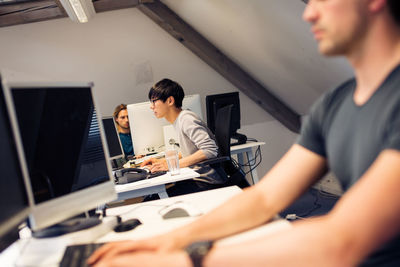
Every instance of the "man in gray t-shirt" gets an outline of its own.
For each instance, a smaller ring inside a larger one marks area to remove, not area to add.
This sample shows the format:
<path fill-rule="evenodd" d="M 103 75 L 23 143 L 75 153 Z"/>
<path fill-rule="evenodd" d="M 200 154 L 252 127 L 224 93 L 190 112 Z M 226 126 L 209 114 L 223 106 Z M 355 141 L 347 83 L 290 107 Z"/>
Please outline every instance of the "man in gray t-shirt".
<path fill-rule="evenodd" d="M 220 175 L 212 168 L 208 166 L 204 166 L 200 167 L 195 164 L 204 160 L 216 157 L 218 156 L 218 148 L 214 136 L 203 121 L 193 112 L 189 110 L 182 110 L 182 101 L 184 97 L 184 92 L 182 87 L 177 83 L 169 79 L 163 79 L 155 84 L 149 91 L 149 97 L 151 104 L 151 108 L 157 118 L 164 118 L 173 125 L 178 137 L 181 151 L 181 157 L 179 163 L 181 167 L 186 167 L 191 166 L 201 175 L 193 181 L 186 181 L 177 183 L 167 191 L 170 196 L 216 188 L 226 181 L 226 177 Z M 160 160 L 152 158 L 143 162 L 142 166 L 151 165 L 149 170 L 154 171 L 169 170 L 164 158 Z"/>
<path fill-rule="evenodd" d="M 340 181 L 344 191 L 349 190 L 365 174 L 381 153 L 387 150 L 393 150 L 400 151 L 400 64 L 390 73 L 371 97 L 363 104 L 355 104 L 354 97 L 356 86 L 356 79 L 351 79 L 333 91 L 322 96 L 313 106 L 302 128 L 301 134 L 297 141 L 298 144 L 326 159 L 328 167 Z M 380 266 L 384 263 L 388 264 L 395 259 L 400 262 L 400 234 L 390 242 L 386 244 L 365 261 L 363 266 Z M 386 179 L 382 177 L 382 182 Z"/>
<path fill-rule="evenodd" d="M 302 128 L 301 134 L 297 143 L 327 159 L 330 170 L 336 175 L 345 191 L 358 181 L 377 158 L 380 153 L 386 149 L 400 150 L 400 65 L 393 70 L 370 98 L 362 105 L 355 103 L 353 98 L 356 86 L 355 79 L 351 79 L 335 90 L 324 95 L 314 104 Z"/>

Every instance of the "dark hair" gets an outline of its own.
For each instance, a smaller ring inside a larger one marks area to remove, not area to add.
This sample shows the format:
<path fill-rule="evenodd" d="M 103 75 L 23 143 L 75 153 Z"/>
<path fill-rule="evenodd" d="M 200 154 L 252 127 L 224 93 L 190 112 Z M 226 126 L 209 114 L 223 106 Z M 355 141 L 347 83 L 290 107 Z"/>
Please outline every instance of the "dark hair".
<path fill-rule="evenodd" d="M 397 24 L 400 26 L 400 1 L 398 0 L 387 0 L 387 5 L 388 3 L 389 10 Z"/>
<path fill-rule="evenodd" d="M 120 111 L 125 110 L 127 109 L 127 105 L 125 104 L 121 104 L 117 106 L 114 111 L 113 116 L 116 120 L 117 119 L 120 112 Z"/>
<path fill-rule="evenodd" d="M 149 100 L 159 99 L 164 102 L 168 99 L 167 98 L 171 96 L 174 97 L 175 102 L 175 106 L 178 108 L 182 108 L 182 101 L 184 97 L 184 92 L 182 87 L 176 82 L 169 79 L 162 79 L 154 85 L 151 88 L 148 95 Z"/>

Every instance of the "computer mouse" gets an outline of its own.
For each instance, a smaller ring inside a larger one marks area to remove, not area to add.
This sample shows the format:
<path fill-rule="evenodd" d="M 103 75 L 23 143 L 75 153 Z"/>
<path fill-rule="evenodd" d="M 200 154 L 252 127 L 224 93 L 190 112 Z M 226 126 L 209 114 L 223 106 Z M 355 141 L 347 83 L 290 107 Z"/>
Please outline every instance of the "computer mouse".
<path fill-rule="evenodd" d="M 138 219 L 132 218 L 134 219 L 129 219 L 125 221 L 121 222 L 116 226 L 115 225 L 114 231 L 117 232 L 122 232 L 129 231 L 135 228 L 139 225 L 142 224 L 140 220 Z"/>
<path fill-rule="evenodd" d="M 173 209 L 172 209 L 167 212 L 162 216 L 164 220 L 165 219 L 175 218 L 182 217 L 188 217 L 190 216 L 188 212 L 185 209 L 181 208 L 175 208 Z"/>
<path fill-rule="evenodd" d="M 190 205 L 187 203 L 181 202 L 177 202 L 166 207 L 161 210 L 160 213 L 161 214 L 163 219 L 167 219 L 183 217 L 194 217 L 202 215 L 202 212 L 197 208 L 192 205 Z"/>

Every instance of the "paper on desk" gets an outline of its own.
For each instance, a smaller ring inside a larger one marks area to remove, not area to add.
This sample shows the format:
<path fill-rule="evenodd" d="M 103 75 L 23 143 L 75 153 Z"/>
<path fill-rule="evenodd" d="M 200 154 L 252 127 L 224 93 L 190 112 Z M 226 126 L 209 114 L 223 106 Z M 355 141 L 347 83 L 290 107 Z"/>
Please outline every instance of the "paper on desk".
<path fill-rule="evenodd" d="M 17 261 L 16 266 L 58 266 L 59 262 L 63 255 L 65 248 L 68 244 L 68 241 L 65 239 L 50 238 L 44 239 L 35 239 L 33 238 L 26 242 L 28 242 L 24 247 L 20 248 L 21 255 Z"/>

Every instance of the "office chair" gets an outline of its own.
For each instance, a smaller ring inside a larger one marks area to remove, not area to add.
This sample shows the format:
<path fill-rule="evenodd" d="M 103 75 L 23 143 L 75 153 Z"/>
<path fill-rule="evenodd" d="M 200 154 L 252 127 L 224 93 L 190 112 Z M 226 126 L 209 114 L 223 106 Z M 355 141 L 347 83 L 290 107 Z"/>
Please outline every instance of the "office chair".
<path fill-rule="evenodd" d="M 218 109 L 215 122 L 215 136 L 219 150 L 219 157 L 221 158 L 221 162 L 210 164 L 210 166 L 217 170 L 220 174 L 221 167 L 227 178 L 227 182 L 222 186 L 229 186 L 236 185 L 242 188 L 248 187 L 250 185 L 246 179 L 244 173 L 238 165 L 232 160 L 231 155 L 230 145 L 231 139 L 231 123 L 232 109 L 233 105 L 229 105 L 219 109 Z"/>

